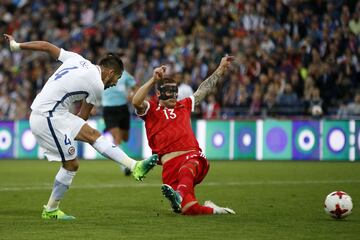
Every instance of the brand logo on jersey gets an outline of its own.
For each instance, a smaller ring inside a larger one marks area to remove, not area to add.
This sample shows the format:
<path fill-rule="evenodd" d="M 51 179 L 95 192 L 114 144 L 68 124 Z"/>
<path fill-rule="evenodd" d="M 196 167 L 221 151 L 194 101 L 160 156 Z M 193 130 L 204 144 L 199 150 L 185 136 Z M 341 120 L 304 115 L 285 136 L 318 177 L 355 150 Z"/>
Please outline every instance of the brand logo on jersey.
<path fill-rule="evenodd" d="M 85 61 L 80 61 L 80 65 L 85 68 L 89 69 L 89 66 L 87 62 Z"/>
<path fill-rule="evenodd" d="M 68 152 L 71 156 L 72 155 L 75 153 L 75 149 L 72 145 L 68 150 Z"/>

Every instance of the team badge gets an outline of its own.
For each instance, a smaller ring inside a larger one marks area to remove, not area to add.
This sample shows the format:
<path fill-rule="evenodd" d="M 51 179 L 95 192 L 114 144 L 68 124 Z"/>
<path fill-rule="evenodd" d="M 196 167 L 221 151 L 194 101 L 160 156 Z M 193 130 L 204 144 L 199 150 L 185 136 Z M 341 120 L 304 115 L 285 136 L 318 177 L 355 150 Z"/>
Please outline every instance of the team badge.
<path fill-rule="evenodd" d="M 71 156 L 72 155 L 75 153 L 75 149 L 72 145 L 68 150 L 68 152 Z"/>

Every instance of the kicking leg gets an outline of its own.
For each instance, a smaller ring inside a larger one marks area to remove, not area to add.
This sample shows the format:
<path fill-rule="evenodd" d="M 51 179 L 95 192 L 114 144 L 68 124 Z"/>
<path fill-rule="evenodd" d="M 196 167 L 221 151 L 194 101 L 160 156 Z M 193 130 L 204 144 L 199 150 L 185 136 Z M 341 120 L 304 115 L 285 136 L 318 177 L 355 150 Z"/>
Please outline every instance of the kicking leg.
<path fill-rule="evenodd" d="M 128 135 L 129 135 L 127 130 L 120 129 L 119 127 L 112 127 L 114 128 L 110 128 L 109 131 L 111 134 L 113 138 L 113 143 L 117 146 L 118 146 L 123 142 L 127 142 L 128 140 Z M 131 174 L 131 169 L 123 165 L 120 165 L 121 169 L 125 176 L 130 176 Z"/>
<path fill-rule="evenodd" d="M 159 157 L 155 154 L 144 160 L 140 161 L 136 161 L 128 156 L 124 151 L 107 141 L 104 136 L 100 136 L 95 142 L 92 146 L 99 152 L 106 157 L 115 161 L 129 168 L 132 172 L 135 179 L 141 181 L 150 170 L 156 165 Z"/>
<path fill-rule="evenodd" d="M 104 156 L 117 162 L 127 167 L 132 171 L 134 176 L 136 180 L 142 180 L 145 176 L 156 164 L 158 160 L 158 156 L 155 154 L 146 159 L 142 161 L 136 161 L 128 156 L 125 152 L 118 147 L 113 144 L 109 141 L 96 130 L 92 128 L 87 124 L 84 124 L 80 131 L 76 137 L 76 140 L 87 142 L 91 144 L 96 150 Z"/>

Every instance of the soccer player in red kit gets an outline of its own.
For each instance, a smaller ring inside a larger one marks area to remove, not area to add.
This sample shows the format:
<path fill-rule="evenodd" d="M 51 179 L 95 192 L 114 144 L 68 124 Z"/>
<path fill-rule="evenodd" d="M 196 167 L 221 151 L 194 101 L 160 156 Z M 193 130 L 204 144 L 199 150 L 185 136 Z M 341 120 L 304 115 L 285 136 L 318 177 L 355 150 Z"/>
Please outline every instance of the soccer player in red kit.
<path fill-rule="evenodd" d="M 159 158 L 163 166 L 162 177 L 163 184 L 161 188 L 163 194 L 170 202 L 174 212 L 186 215 L 215 214 L 236 214 L 233 210 L 228 208 L 220 207 L 210 201 L 206 201 L 202 206 L 197 201 L 194 191 L 194 186 L 198 184 L 203 180 L 207 173 L 210 165 L 201 150 L 192 130 L 190 117 L 195 105 L 199 104 L 214 87 L 224 74 L 233 60 L 233 57 L 227 56 L 222 58 L 220 65 L 212 75 L 200 84 L 198 89 L 193 96 L 177 101 L 177 97 L 178 89 L 176 81 L 171 78 L 165 77 L 166 66 L 162 66 L 154 69 L 153 77 L 144 84 L 137 92 L 134 96 L 132 102 L 136 110 L 137 115 L 141 117 L 145 122 L 145 126 L 149 145 L 153 152 L 159 155 Z M 158 100 L 153 99 L 149 101 L 145 100 L 149 92 L 156 85 L 156 92 Z"/>

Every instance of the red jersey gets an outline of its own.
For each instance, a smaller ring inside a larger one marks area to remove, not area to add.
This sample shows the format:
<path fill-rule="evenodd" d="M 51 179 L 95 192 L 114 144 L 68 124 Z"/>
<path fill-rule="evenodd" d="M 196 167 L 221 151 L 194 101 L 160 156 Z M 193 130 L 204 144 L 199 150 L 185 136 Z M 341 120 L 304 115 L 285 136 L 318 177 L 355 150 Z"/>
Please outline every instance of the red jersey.
<path fill-rule="evenodd" d="M 149 145 L 153 153 L 159 154 L 160 156 L 171 152 L 191 150 L 196 150 L 201 151 L 201 150 L 192 130 L 191 123 L 191 113 L 193 109 L 193 97 L 189 97 L 177 102 L 174 108 L 171 109 L 160 106 L 158 102 L 154 100 L 148 101 L 149 105 L 144 114 L 140 116 L 145 122 L 145 126 Z"/>

